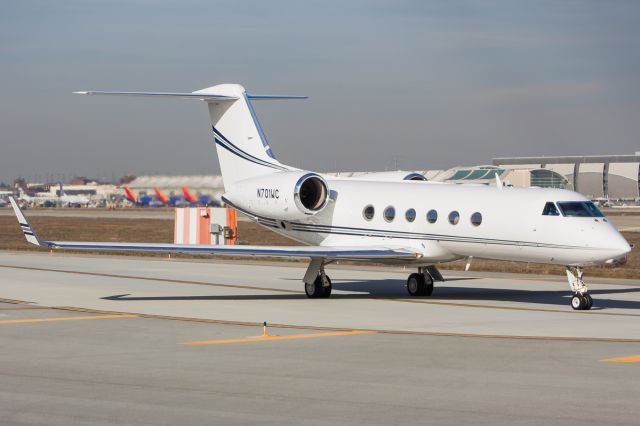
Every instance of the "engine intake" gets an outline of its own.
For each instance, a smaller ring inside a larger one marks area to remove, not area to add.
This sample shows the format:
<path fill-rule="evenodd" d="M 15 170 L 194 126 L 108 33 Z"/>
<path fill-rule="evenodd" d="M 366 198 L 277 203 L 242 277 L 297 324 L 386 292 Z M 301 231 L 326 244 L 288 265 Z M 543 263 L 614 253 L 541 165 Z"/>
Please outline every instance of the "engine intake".
<path fill-rule="evenodd" d="M 329 199 L 329 193 L 327 184 L 323 178 L 316 174 L 308 173 L 310 174 L 303 175 L 296 183 L 294 190 L 294 199 L 297 206 L 301 211 L 311 215 L 324 209 Z"/>

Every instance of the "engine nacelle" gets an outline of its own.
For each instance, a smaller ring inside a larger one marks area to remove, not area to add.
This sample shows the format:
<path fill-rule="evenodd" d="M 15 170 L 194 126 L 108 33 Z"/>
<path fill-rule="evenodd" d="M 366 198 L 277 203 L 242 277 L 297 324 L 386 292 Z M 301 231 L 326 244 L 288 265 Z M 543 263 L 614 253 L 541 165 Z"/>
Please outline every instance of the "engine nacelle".
<path fill-rule="evenodd" d="M 329 202 L 329 188 L 326 180 L 316 173 L 297 172 L 280 172 L 264 176 L 249 179 L 239 182 L 228 192 L 224 196 L 230 203 L 255 215 L 286 220 L 298 220 L 321 212 Z"/>
<path fill-rule="evenodd" d="M 363 180 L 373 181 L 388 182 L 394 182 L 406 180 L 417 181 L 427 181 L 427 178 L 421 174 L 417 172 L 405 171 L 389 171 L 385 172 L 371 172 L 361 175 L 353 177 L 354 179 Z"/>

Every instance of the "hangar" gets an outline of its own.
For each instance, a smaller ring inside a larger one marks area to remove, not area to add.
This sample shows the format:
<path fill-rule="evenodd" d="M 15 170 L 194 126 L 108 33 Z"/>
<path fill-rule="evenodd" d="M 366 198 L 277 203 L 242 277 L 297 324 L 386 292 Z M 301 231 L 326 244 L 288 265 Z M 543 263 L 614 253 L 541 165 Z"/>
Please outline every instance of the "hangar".
<path fill-rule="evenodd" d="M 506 168 L 517 169 L 525 169 L 548 170 L 563 176 L 567 182 L 567 188 L 574 190 L 594 199 L 603 199 L 636 200 L 640 199 L 640 151 L 635 154 L 629 155 L 570 156 L 546 157 L 527 157 L 493 158 L 493 165 Z"/>

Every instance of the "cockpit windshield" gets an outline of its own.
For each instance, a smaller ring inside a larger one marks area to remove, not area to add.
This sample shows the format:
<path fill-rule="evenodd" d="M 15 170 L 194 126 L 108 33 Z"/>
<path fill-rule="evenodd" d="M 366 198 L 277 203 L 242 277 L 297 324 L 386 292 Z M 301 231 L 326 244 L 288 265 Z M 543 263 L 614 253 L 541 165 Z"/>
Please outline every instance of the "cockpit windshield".
<path fill-rule="evenodd" d="M 604 217 L 604 215 L 595 205 L 595 204 L 589 201 L 583 202 L 558 202 L 557 204 L 563 216 L 570 217 Z"/>

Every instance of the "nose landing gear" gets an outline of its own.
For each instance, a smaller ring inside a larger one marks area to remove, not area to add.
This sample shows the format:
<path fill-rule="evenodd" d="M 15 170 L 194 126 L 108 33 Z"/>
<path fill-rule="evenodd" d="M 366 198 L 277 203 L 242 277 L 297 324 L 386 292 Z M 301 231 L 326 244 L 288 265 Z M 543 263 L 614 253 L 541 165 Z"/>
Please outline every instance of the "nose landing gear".
<path fill-rule="evenodd" d="M 593 299 L 588 293 L 588 289 L 583 280 L 583 267 L 567 266 L 566 269 L 567 276 L 571 290 L 574 294 L 571 299 L 571 305 L 574 310 L 590 310 L 593 304 Z"/>

